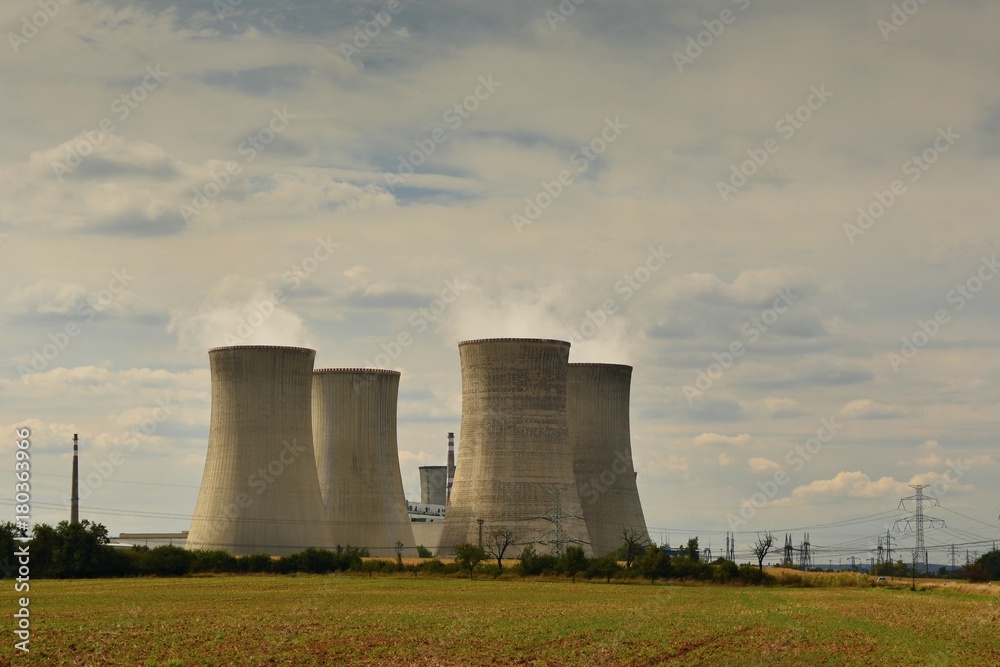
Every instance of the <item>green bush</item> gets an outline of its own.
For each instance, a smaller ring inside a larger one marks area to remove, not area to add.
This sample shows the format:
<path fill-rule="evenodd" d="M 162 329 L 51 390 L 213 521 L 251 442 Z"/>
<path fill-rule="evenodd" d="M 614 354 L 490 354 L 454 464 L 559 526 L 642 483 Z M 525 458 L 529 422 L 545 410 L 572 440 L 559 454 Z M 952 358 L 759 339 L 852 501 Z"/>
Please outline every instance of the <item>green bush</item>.
<path fill-rule="evenodd" d="M 548 554 L 539 554 L 535 551 L 533 546 L 529 544 L 525 546 L 518 560 L 517 570 L 523 576 L 535 576 L 543 574 L 552 574 L 558 572 L 558 560 L 554 555 Z"/>
<path fill-rule="evenodd" d="M 328 550 L 313 548 L 308 548 L 298 554 L 298 567 L 301 572 L 315 573 L 319 574 L 332 572 L 340 569 L 341 559 L 333 552 Z"/>
<path fill-rule="evenodd" d="M 713 571 L 712 580 L 718 583 L 727 583 L 736 580 L 739 576 L 739 568 L 734 562 L 719 558 L 713 565 Z"/>
<path fill-rule="evenodd" d="M 617 574 L 621 568 L 613 553 L 603 557 L 592 559 L 587 570 L 586 576 L 591 579 L 604 579 L 609 583 L 611 578 Z"/>
<path fill-rule="evenodd" d="M 301 565 L 298 553 L 282 556 L 276 560 L 272 560 L 272 564 L 271 571 L 281 574 L 288 574 L 301 571 Z"/>
<path fill-rule="evenodd" d="M 195 559 L 194 552 L 170 545 L 165 545 L 149 550 L 145 563 L 147 570 L 142 574 L 151 574 L 159 576 L 179 576 L 187 574 L 191 571 L 192 565 Z"/>
<path fill-rule="evenodd" d="M 743 564 L 739 566 L 739 581 L 746 585 L 772 585 L 777 582 L 774 576 L 761 570 L 756 566 L 748 564 Z"/>
<path fill-rule="evenodd" d="M 262 573 L 271 572 L 273 560 L 269 555 L 263 554 L 251 554 L 237 558 L 238 571 L 248 573 Z"/>
<path fill-rule="evenodd" d="M 237 558 L 223 550 L 195 550 L 190 552 L 193 556 L 190 571 L 195 572 L 224 573 L 240 572 L 240 564 Z"/>

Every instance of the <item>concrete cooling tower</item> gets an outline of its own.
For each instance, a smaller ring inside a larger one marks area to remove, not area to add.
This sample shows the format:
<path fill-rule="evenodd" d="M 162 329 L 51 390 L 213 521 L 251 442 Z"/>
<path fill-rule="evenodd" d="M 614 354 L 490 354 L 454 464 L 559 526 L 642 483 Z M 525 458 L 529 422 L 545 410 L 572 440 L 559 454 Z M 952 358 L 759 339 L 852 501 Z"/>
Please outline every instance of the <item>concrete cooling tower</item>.
<path fill-rule="evenodd" d="M 186 544 L 187 549 L 223 549 L 235 555 L 258 553 L 281 555 L 297 552 L 310 547 L 333 548 L 323 509 L 313 451 L 311 412 L 312 373 L 315 350 L 269 346 L 234 346 L 209 350 L 212 382 L 212 404 L 208 450 L 199 495 Z"/>
<path fill-rule="evenodd" d="M 418 468 L 420 479 L 420 483 L 421 503 L 425 504 L 442 505 L 446 505 L 447 491 L 447 466 L 422 466 Z"/>
<path fill-rule="evenodd" d="M 462 410 L 461 437 L 456 470 L 439 549 L 442 555 L 452 555 L 457 544 L 478 542 L 481 519 L 484 547 L 492 530 L 511 529 L 518 545 L 506 555 L 516 557 L 524 544 L 532 543 L 539 552 L 552 553 L 578 543 L 590 555 L 591 551 L 574 475 L 567 433 L 566 396 L 567 365 L 570 343 L 562 341 L 530 339 L 469 340 L 459 344 L 462 375 Z"/>
<path fill-rule="evenodd" d="M 573 363 L 568 366 L 567 393 L 567 414 L 569 443 L 573 454 L 575 478 L 594 555 L 600 557 L 613 552 L 624 542 L 623 533 L 627 530 L 649 539 L 637 488 L 630 441 L 629 404 L 632 367 L 626 365 Z"/>
<path fill-rule="evenodd" d="M 312 415 L 315 454 L 320 487 L 326 508 L 326 516 L 336 545 L 367 548 L 373 557 L 395 557 L 397 540 L 404 544 L 403 556 L 417 556 L 401 478 L 397 446 L 396 417 L 400 372 L 372 369 L 324 369 L 313 372 Z"/>

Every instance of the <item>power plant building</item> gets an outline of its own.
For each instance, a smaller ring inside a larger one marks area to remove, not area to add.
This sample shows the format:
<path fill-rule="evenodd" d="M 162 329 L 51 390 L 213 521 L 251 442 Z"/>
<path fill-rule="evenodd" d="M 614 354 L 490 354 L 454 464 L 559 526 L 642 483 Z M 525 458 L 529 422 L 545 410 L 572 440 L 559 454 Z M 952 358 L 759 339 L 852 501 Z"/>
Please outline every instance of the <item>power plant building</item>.
<path fill-rule="evenodd" d="M 233 346 L 209 350 L 212 384 L 212 407 L 207 455 L 198 500 L 185 546 L 189 549 L 223 549 L 237 556 L 258 553 L 281 555 L 298 552 L 310 547 L 327 548 L 334 547 L 325 515 L 314 458 L 311 412 L 312 376 L 315 350 L 301 348 L 269 346 Z"/>
<path fill-rule="evenodd" d="M 325 507 L 325 517 L 336 545 L 367 548 L 372 556 L 395 557 L 397 541 L 402 542 L 405 556 L 415 556 L 416 552 L 399 465 L 396 425 L 399 371 L 373 369 L 322 369 L 314 372 L 312 379 L 312 424 L 316 466 L 319 477 L 319 487 Z"/>
<path fill-rule="evenodd" d="M 600 557 L 614 552 L 624 542 L 623 535 L 627 530 L 646 542 L 648 535 L 637 488 L 630 439 L 629 404 L 632 367 L 627 365 L 570 363 L 568 367 L 567 390 L 567 414 L 569 443 L 572 452 L 575 478 L 594 555 Z"/>
<path fill-rule="evenodd" d="M 592 552 L 577 487 L 567 429 L 567 373 L 570 344 L 566 341 L 509 338 L 465 341 L 459 344 L 462 376 L 462 409 L 461 438 L 455 474 L 439 548 L 440 555 L 453 555 L 455 547 L 467 541 L 476 544 L 482 529 L 485 542 L 492 530 L 511 529 L 518 545 L 533 544 L 540 553 L 557 553 L 576 543 L 590 556 Z"/>

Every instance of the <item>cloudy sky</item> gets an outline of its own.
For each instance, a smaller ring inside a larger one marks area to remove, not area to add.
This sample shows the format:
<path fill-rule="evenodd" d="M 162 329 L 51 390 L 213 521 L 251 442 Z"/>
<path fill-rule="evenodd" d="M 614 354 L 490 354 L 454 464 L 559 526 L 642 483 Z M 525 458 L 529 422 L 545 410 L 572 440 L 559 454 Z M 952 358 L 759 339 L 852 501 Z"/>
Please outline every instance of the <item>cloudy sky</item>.
<path fill-rule="evenodd" d="M 632 442 L 650 532 L 675 543 L 695 534 L 721 552 L 727 530 L 738 529 L 741 548 L 759 530 L 808 532 L 825 559 L 867 558 L 914 484 L 931 484 L 947 527 L 927 534 L 928 545 L 1000 539 L 998 331 L 1000 298 L 995 238 L 1000 160 L 1000 47 L 995 34 L 1000 6 L 981 0 L 927 3 L 718 0 L 711 2 L 417 2 L 18 0 L 3 3 L 0 131 L 1 423 L 8 434 L 0 470 L 13 471 L 13 429 L 32 430 L 34 521 L 65 519 L 72 433 L 83 442 L 84 515 L 119 531 L 185 530 L 194 509 L 206 449 L 210 402 L 207 348 L 231 343 L 304 345 L 317 349 L 317 366 L 381 366 L 400 370 L 399 443 L 405 488 L 418 497 L 417 465 L 444 463 L 446 432 L 460 430 L 461 390 L 456 342 L 470 337 L 526 336 L 572 340 L 572 361 L 632 363 Z M 13 480 L 0 495 L 12 515 Z M 913 533 L 899 532 L 898 546 L 910 547 Z"/>

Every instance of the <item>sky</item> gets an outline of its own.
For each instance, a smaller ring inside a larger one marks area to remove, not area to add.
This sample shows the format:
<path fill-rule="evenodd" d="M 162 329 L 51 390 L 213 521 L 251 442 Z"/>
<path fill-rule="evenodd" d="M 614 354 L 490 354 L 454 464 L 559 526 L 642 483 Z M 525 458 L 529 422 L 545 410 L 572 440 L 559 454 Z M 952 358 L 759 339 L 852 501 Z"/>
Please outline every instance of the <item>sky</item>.
<path fill-rule="evenodd" d="M 926 531 L 932 562 L 947 562 L 946 549 L 983 551 L 1000 536 L 998 331 L 1000 303 L 996 240 L 1000 154 L 1000 44 L 995 37 L 1000 5 L 980 0 L 928 3 L 719 0 L 711 2 L 418 2 L 18 0 L 2 4 L 0 143 L 0 425 L 4 429 L 1 502 L 13 516 L 16 428 L 31 430 L 33 522 L 65 520 L 73 432 L 82 439 L 82 514 L 118 532 L 187 530 L 196 500 L 206 451 L 210 406 L 209 347 L 231 344 L 297 345 L 316 349 L 316 367 L 380 367 L 401 370 L 398 429 L 400 460 L 407 497 L 419 499 L 417 466 L 445 463 L 447 431 L 461 432 L 460 340 L 512 336 L 571 340 L 571 361 L 632 364 L 631 439 L 643 508 L 653 538 L 678 543 L 695 536 L 720 553 L 731 530 L 744 551 L 760 531 L 810 538 L 817 560 L 868 559 L 888 529 L 895 549 L 912 547 L 910 486 L 928 484 L 926 514 L 945 520 Z"/>

